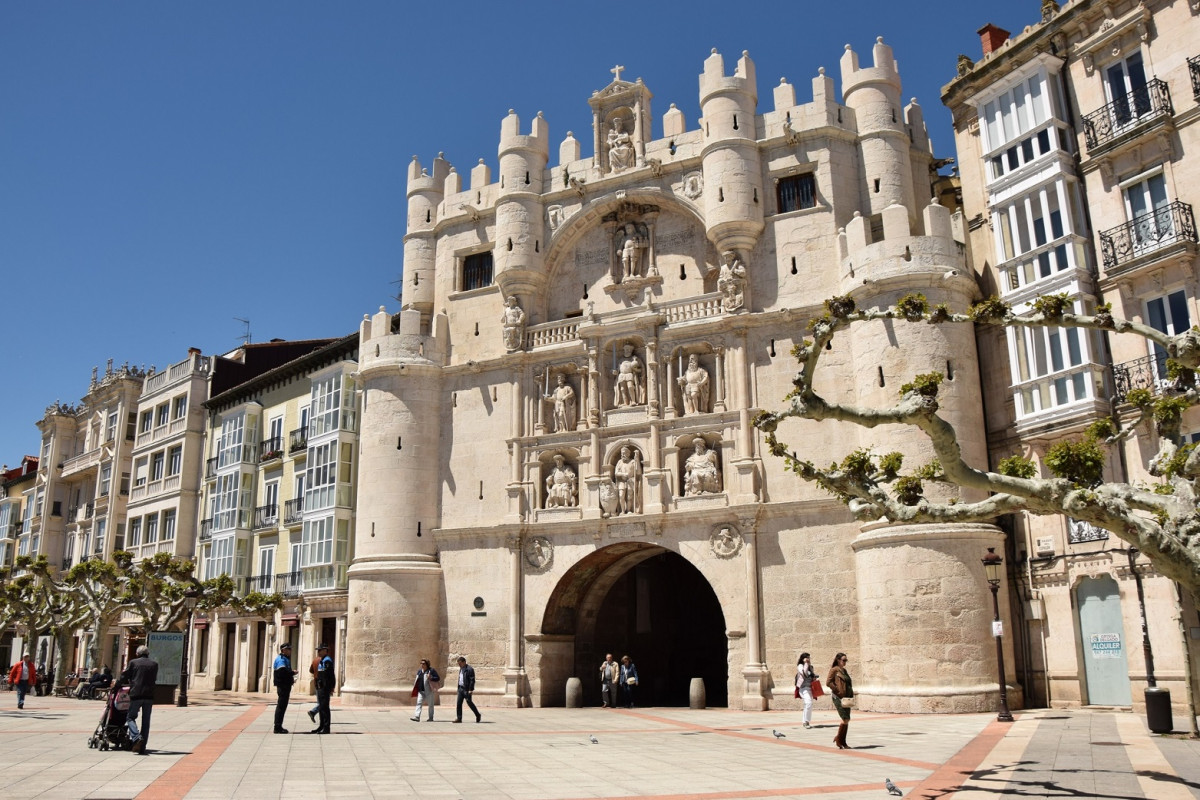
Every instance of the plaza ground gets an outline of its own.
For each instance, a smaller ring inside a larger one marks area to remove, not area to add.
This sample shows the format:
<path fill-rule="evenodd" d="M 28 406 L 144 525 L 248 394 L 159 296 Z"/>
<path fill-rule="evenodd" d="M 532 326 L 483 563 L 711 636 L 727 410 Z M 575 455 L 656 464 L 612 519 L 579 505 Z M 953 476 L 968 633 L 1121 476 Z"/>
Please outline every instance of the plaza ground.
<path fill-rule="evenodd" d="M 308 702 L 290 705 L 285 723 L 291 735 L 272 734 L 273 708 L 259 696 L 194 694 L 189 708 L 155 707 L 149 756 L 91 750 L 85 745 L 101 714 L 100 702 L 30 697 L 20 712 L 12 695 L 0 694 L 1 786 L 6 797 L 111 800 L 119 798 L 249 798 L 464 798 L 468 800 L 537 800 L 555 798 L 788 798 L 793 797 L 884 798 L 883 780 L 890 778 L 909 798 L 992 797 L 1200 798 L 1200 741 L 1149 735 L 1140 715 L 1102 710 L 1018 712 L 1015 724 L 996 723 L 994 715 L 892 715 L 855 713 L 848 739 L 854 750 L 838 751 L 832 744 L 837 718 L 828 706 L 817 710 L 812 731 L 803 729 L 799 711 L 753 713 L 722 709 L 483 709 L 483 723 L 452 724 L 453 706 L 439 705 L 433 723 L 410 721 L 410 708 L 367 709 L 334 707 L 332 736 L 309 735 Z"/>

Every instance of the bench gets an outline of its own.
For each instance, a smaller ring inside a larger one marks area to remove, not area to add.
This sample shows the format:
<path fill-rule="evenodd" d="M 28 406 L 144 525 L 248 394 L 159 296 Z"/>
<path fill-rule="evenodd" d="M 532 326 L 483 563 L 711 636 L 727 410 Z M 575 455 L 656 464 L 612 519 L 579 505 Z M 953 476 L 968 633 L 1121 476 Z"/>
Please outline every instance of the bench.
<path fill-rule="evenodd" d="M 67 678 L 63 685 L 55 687 L 54 691 L 54 695 L 58 697 L 67 697 L 73 695 L 81 679 L 75 675 Z"/>

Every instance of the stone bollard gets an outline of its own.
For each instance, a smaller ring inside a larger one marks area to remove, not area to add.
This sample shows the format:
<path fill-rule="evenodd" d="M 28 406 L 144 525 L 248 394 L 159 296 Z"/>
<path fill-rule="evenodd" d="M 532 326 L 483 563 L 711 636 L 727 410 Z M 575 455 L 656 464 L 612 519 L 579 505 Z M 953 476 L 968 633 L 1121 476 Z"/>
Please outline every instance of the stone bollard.
<path fill-rule="evenodd" d="M 706 708 L 706 690 L 703 678 L 695 677 L 690 680 L 689 695 L 689 709 L 702 709 Z"/>
<path fill-rule="evenodd" d="M 583 693 L 581 679 L 577 677 L 572 677 L 568 679 L 566 686 L 566 708 L 578 708 L 582 707 Z"/>

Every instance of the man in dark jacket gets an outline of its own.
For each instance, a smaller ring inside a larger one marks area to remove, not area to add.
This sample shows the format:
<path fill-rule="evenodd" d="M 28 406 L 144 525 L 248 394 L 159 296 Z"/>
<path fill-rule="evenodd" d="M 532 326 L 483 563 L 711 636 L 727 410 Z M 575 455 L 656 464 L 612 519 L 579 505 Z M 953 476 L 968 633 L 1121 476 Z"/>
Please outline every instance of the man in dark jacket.
<path fill-rule="evenodd" d="M 132 752 L 145 755 L 150 730 L 153 699 L 159 664 L 149 657 L 148 646 L 140 645 L 136 652 L 137 658 L 130 661 L 121 677 L 121 682 L 129 686 L 130 704 L 127 714 L 127 724 L 133 741 Z M 139 713 L 141 717 L 141 728 L 140 732 L 137 723 Z"/>
<path fill-rule="evenodd" d="M 291 645 L 285 641 L 280 647 L 280 652 L 273 664 L 273 682 L 277 692 L 277 702 L 274 719 L 274 726 L 273 733 L 278 734 L 286 734 L 290 731 L 283 727 L 283 723 L 296 673 L 292 668 L 291 659 Z"/>
<path fill-rule="evenodd" d="M 319 708 L 318 715 L 318 727 L 310 732 L 314 734 L 329 734 L 331 725 L 330 702 L 331 696 L 336 684 L 333 660 L 329 655 L 327 646 L 322 642 L 317 648 L 318 661 L 316 675 L 316 695 Z"/>
<path fill-rule="evenodd" d="M 475 673 L 473 668 L 469 665 L 464 657 L 460 656 L 457 660 L 459 672 L 457 691 L 456 716 L 455 723 L 462 723 L 462 709 L 464 700 L 475 715 L 477 723 L 481 721 L 481 715 L 473 701 L 472 696 L 475 686 Z"/>

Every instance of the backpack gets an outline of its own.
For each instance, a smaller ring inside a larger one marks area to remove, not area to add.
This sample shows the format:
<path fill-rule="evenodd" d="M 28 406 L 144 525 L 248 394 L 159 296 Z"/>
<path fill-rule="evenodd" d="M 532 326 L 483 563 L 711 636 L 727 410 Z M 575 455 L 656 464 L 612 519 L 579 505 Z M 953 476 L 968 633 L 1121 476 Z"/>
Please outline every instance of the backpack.
<path fill-rule="evenodd" d="M 123 686 L 117 690 L 113 703 L 114 709 L 121 711 L 128 711 L 131 702 L 129 690 L 129 686 Z"/>

